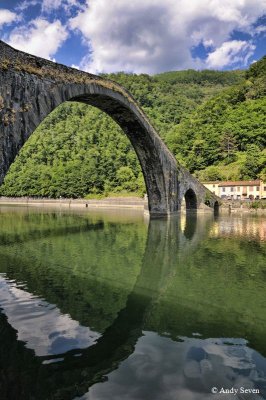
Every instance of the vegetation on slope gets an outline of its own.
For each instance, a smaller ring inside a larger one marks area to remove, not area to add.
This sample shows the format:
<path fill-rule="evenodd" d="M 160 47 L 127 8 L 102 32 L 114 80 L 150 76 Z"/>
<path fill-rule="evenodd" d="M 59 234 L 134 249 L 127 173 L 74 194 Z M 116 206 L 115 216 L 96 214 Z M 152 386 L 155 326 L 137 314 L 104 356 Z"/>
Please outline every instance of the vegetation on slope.
<path fill-rule="evenodd" d="M 170 72 L 154 76 L 127 74 L 121 73 L 108 75 L 109 79 L 117 81 L 130 91 L 145 111 L 153 124 L 176 157 L 180 161 L 201 179 L 213 179 L 254 178 L 265 174 L 265 72 L 265 58 L 248 69 L 245 75 L 243 71 L 224 72 L 212 71 L 189 71 Z M 94 196 L 116 192 L 135 192 L 142 194 L 146 191 L 139 163 L 130 142 L 113 120 L 93 107 L 77 103 L 65 103 L 59 107 L 45 119 L 23 148 L 9 172 L 1 189 L 1 194 L 9 196 L 22 196 L 73 197 Z"/>
<path fill-rule="evenodd" d="M 246 74 L 246 79 L 239 84 L 223 91 L 197 108 L 198 109 L 173 129 L 168 136 L 168 145 L 180 160 L 184 162 L 191 172 L 195 172 L 196 176 L 203 180 L 236 179 L 254 179 L 258 177 L 266 179 L 266 154 L 265 150 L 266 140 L 265 130 L 266 124 L 266 56 L 258 62 L 252 65 Z"/>

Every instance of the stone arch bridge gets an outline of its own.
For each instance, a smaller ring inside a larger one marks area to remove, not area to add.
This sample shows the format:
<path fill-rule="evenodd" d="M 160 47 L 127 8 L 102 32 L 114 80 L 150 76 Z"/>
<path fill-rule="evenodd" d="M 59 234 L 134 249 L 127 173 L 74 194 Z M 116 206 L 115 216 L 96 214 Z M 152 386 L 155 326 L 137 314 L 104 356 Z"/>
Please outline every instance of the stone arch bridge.
<path fill-rule="evenodd" d="M 188 172 L 185 168 L 178 164 L 150 123 L 148 119 L 129 92 L 117 83 L 104 78 L 74 69 L 18 51 L 0 40 L 0 185 L 20 149 L 44 118 L 63 102 L 68 101 L 75 101 L 85 103 L 96 107 L 108 114 L 118 123 L 129 139 L 135 150 L 142 168 L 149 200 L 149 210 L 151 215 L 166 215 L 177 212 L 181 207 L 181 201 L 185 196 L 187 209 L 196 209 L 206 204 L 210 207 L 217 208 L 219 200 Z"/>

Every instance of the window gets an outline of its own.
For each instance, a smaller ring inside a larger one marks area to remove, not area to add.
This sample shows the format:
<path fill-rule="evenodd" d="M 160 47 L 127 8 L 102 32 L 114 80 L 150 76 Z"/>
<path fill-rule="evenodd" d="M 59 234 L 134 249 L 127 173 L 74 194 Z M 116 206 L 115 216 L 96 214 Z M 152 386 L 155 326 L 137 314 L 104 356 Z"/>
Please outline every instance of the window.
<path fill-rule="evenodd" d="M 265 185 L 263 190 L 266 191 L 266 187 Z"/>
<path fill-rule="evenodd" d="M 223 192 L 225 192 L 225 188 L 223 186 L 222 191 Z M 266 191 L 266 188 L 265 189 Z"/>
<path fill-rule="evenodd" d="M 250 186 L 249 189 L 250 192 L 253 192 L 254 187 L 252 186 Z"/>
<path fill-rule="evenodd" d="M 215 188 L 215 184 L 213 184 L 213 188 Z"/>
<path fill-rule="evenodd" d="M 240 187 L 238 185 L 237 190 L 239 193 L 240 191 Z"/>
<path fill-rule="evenodd" d="M 234 187 L 232 187 L 230 189 L 232 193 L 234 191 Z"/>
<path fill-rule="evenodd" d="M 256 191 L 259 191 L 260 189 L 258 185 L 256 188 Z"/>

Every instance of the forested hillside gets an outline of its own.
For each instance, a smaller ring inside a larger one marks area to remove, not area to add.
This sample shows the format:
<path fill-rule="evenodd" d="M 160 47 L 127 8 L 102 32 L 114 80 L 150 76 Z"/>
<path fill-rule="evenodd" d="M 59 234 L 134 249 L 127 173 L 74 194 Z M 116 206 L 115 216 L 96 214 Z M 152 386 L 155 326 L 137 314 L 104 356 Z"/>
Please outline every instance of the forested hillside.
<path fill-rule="evenodd" d="M 255 64 L 245 73 L 241 71 L 220 72 L 214 71 L 196 71 L 192 70 L 159 74 L 154 76 L 126 74 L 122 73 L 108 75 L 109 78 L 119 82 L 129 90 L 141 105 L 164 140 L 180 162 L 202 179 L 253 178 L 265 173 L 265 92 L 266 58 Z M 122 191 L 144 193 L 145 189 L 140 166 L 130 142 L 113 120 L 93 107 L 77 103 L 65 103 L 59 107 L 45 119 L 25 145 L 11 168 L 0 190 L 2 195 L 17 196 L 79 197 L 105 194 Z"/>
<path fill-rule="evenodd" d="M 245 81 L 223 91 L 200 106 L 187 118 L 183 118 L 180 124 L 174 127 L 167 137 L 168 145 L 180 161 L 185 163 L 189 170 L 202 180 L 249 179 L 261 178 L 266 179 L 266 56 L 258 62 L 252 65 L 245 75 Z"/>

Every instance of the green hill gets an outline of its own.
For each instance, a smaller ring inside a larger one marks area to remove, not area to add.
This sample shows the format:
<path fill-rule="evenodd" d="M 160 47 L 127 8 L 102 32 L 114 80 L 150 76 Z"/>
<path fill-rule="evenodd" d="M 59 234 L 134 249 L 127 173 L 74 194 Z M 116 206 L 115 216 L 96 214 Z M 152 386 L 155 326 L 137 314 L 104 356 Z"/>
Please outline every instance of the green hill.
<path fill-rule="evenodd" d="M 265 58 L 246 71 L 187 71 L 169 72 L 153 76 L 118 73 L 108 75 L 108 78 L 119 82 L 129 90 L 141 105 L 166 143 L 178 159 L 194 173 L 202 178 L 223 179 L 225 173 L 229 179 L 232 163 L 238 165 L 233 171 L 236 177 L 254 177 L 264 173 L 263 165 L 265 154 L 265 108 Z M 0 190 L 2 195 L 13 196 L 82 197 L 87 195 L 92 196 L 122 191 L 144 193 L 145 189 L 141 170 L 135 153 L 128 139 L 112 119 L 93 107 L 77 103 L 65 103 L 60 106 L 44 120 L 22 149 L 12 166 Z M 247 168 L 248 162 L 251 164 L 252 176 Z"/>
<path fill-rule="evenodd" d="M 258 62 L 252 65 L 245 75 L 245 80 L 236 85 L 223 91 L 205 102 L 171 131 L 168 136 L 168 145 L 180 161 L 184 163 L 190 171 L 203 180 L 236 179 L 254 179 L 260 177 L 266 180 L 266 153 L 265 149 L 266 139 L 266 56 Z"/>

